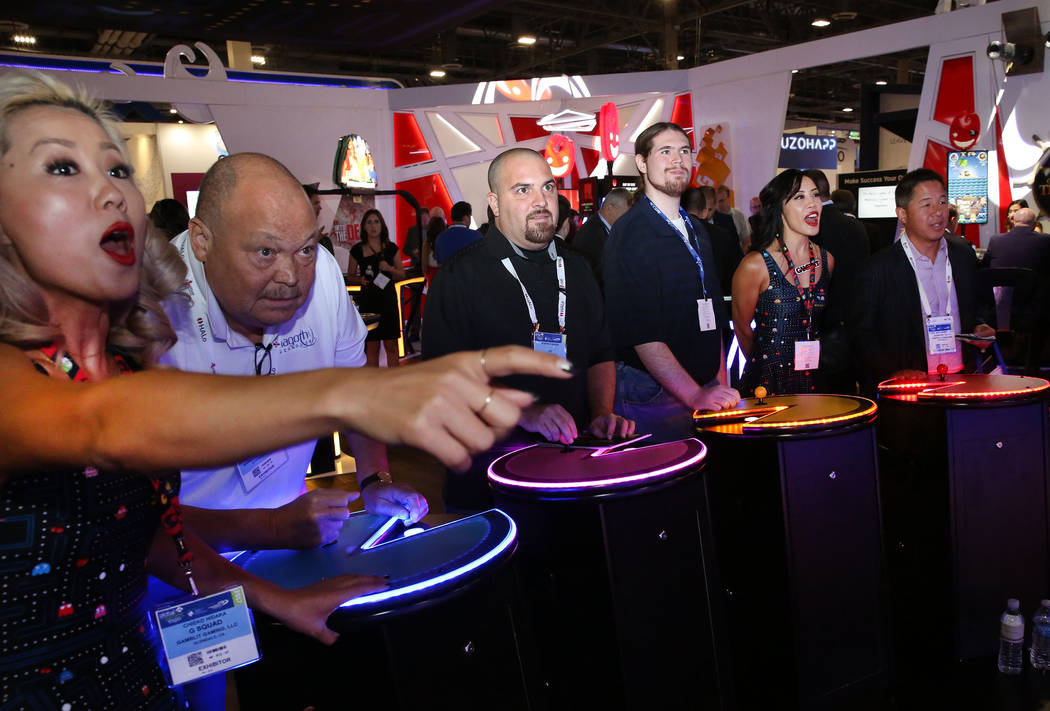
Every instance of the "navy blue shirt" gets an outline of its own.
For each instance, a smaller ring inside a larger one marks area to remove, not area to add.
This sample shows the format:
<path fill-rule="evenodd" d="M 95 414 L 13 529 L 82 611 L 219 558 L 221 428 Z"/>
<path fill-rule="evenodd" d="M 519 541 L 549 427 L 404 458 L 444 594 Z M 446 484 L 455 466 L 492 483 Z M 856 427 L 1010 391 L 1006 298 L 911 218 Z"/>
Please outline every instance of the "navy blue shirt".
<path fill-rule="evenodd" d="M 697 302 L 703 295 L 699 271 L 679 232 L 654 210 L 648 200 L 642 199 L 613 225 L 603 256 L 606 306 L 612 343 L 619 359 L 636 368 L 646 370 L 633 346 L 651 342 L 664 342 L 682 366 L 698 384 L 704 385 L 716 377 L 720 368 L 721 354 L 720 329 L 700 331 Z M 702 225 L 692 222 L 700 245 L 694 245 L 704 267 L 707 296 L 713 300 L 716 318 L 720 327 L 728 326 L 728 317 L 708 235 Z"/>
<path fill-rule="evenodd" d="M 435 241 L 435 258 L 439 265 L 444 263 L 460 250 L 482 238 L 482 234 L 478 231 L 459 224 L 453 224 L 438 235 Z"/>

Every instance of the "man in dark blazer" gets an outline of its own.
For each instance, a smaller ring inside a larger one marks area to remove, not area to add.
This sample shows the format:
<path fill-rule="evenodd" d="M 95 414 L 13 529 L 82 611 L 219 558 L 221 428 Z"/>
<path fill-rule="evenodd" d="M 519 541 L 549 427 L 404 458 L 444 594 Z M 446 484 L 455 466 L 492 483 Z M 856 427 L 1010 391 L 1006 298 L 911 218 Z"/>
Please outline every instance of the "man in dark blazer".
<path fill-rule="evenodd" d="M 916 376 L 936 371 L 937 362 L 945 362 L 953 373 L 973 361 L 973 349 L 959 345 L 955 351 L 938 353 L 928 332 L 933 320 L 951 317 L 953 333 L 973 333 L 979 336 L 994 336 L 995 313 L 991 291 L 978 286 L 976 256 L 971 246 L 961 237 L 943 235 L 948 219 L 946 188 L 940 175 L 928 169 L 919 169 L 906 175 L 896 188 L 897 215 L 906 229 L 897 243 L 873 256 L 862 273 L 850 320 L 853 344 L 859 367 L 862 393 L 872 394 L 880 381 L 899 375 Z M 918 273 L 928 273 L 924 290 L 929 310 L 920 297 Z M 943 289 L 947 280 L 945 257 L 951 268 L 951 281 L 945 293 L 937 295 L 937 286 Z"/>
<path fill-rule="evenodd" d="M 1013 219 L 1014 226 L 1010 231 L 992 237 L 981 264 L 982 268 L 1025 268 L 1032 269 L 1043 275 L 1050 275 L 1050 236 L 1035 231 L 1036 220 L 1034 211 L 1029 208 L 1020 208 L 1015 213 Z"/>
<path fill-rule="evenodd" d="M 631 207 L 631 193 L 623 187 L 612 188 L 603 199 L 600 209 L 580 227 L 569 246 L 573 250 L 583 255 L 591 267 L 599 287 L 603 287 L 602 266 L 602 256 L 606 241 L 614 223 Z"/>

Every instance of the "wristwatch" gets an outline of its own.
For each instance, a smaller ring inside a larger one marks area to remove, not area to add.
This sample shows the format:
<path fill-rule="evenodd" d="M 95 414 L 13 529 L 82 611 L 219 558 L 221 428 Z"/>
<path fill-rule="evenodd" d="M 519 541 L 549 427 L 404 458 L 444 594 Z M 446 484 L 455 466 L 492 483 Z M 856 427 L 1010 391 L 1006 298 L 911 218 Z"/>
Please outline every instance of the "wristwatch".
<path fill-rule="evenodd" d="M 392 478 L 390 472 L 378 471 L 362 479 L 358 488 L 363 492 L 368 487 L 374 484 L 388 485 L 392 483 Z"/>

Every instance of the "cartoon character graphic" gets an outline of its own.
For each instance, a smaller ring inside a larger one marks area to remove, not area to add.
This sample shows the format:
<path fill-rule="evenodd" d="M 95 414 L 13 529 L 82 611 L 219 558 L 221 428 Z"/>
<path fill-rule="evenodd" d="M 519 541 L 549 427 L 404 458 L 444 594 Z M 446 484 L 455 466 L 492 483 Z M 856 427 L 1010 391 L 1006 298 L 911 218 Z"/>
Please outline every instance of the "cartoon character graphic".
<path fill-rule="evenodd" d="M 562 178 L 569 174 L 574 165 L 575 155 L 575 146 L 572 140 L 566 136 L 559 134 L 554 134 L 549 139 L 544 150 L 544 156 L 555 178 Z"/>
<path fill-rule="evenodd" d="M 620 155 L 620 142 L 618 110 L 614 102 L 608 102 L 603 104 L 599 112 L 599 130 L 602 158 L 607 161 L 613 161 Z"/>
<path fill-rule="evenodd" d="M 950 124 L 949 135 L 949 141 L 953 147 L 959 150 L 966 150 L 973 147 L 977 142 L 980 136 L 980 119 L 975 113 L 967 112 L 955 116 Z"/>

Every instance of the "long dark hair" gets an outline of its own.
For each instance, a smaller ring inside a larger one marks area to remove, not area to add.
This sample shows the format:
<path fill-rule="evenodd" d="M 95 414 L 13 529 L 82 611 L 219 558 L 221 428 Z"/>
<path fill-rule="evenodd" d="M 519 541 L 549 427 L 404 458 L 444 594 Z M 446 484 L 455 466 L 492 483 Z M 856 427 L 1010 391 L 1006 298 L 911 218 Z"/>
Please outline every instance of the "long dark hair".
<path fill-rule="evenodd" d="M 380 236 L 381 246 L 385 246 L 389 241 L 389 234 L 387 225 L 380 211 L 374 208 L 366 211 L 362 217 L 359 229 L 359 233 L 363 243 L 367 243 L 367 237 L 364 225 L 370 215 L 375 214 L 379 219 L 381 226 Z"/>
<path fill-rule="evenodd" d="M 783 205 L 800 189 L 802 180 L 804 176 L 802 172 L 796 169 L 789 169 L 781 173 L 768 182 L 762 189 L 759 196 L 762 206 L 760 214 L 760 229 L 752 234 L 751 247 L 752 251 L 761 251 L 767 249 L 772 243 L 780 238 L 783 219 Z"/>

